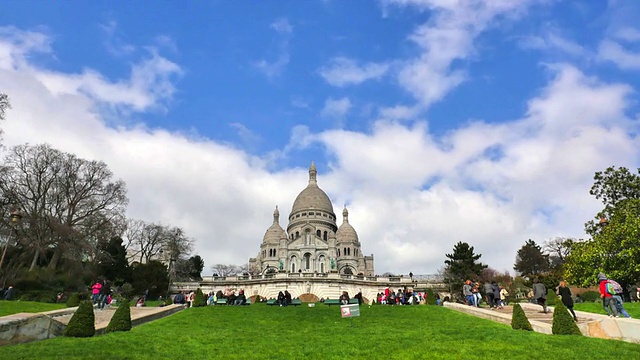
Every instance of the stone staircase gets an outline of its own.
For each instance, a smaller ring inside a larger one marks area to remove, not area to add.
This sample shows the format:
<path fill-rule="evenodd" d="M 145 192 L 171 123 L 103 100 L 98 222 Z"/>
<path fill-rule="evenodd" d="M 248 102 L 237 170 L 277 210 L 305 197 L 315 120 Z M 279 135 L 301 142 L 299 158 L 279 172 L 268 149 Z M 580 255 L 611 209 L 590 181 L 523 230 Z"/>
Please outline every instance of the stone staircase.
<path fill-rule="evenodd" d="M 62 309 L 39 313 L 21 313 L 0 317 L 0 346 L 4 345 L 28 342 L 61 336 L 67 324 L 78 307 Z M 170 315 L 185 308 L 185 305 L 174 304 L 169 306 L 159 307 L 131 307 L 131 313 L 132 327 Z M 96 335 L 103 334 L 111 318 L 115 312 L 115 308 L 106 308 L 103 310 L 94 310 Z"/>
<path fill-rule="evenodd" d="M 592 337 L 621 340 L 636 343 L 640 343 L 640 320 L 636 319 L 618 318 L 611 318 L 605 315 L 575 311 L 578 320 L 577 324 L 583 335 Z M 510 325 L 511 324 L 512 306 L 506 306 L 502 309 L 491 310 L 487 308 L 480 308 L 445 301 L 444 306 L 454 310 L 466 313 L 475 316 Z M 538 305 L 529 303 L 520 303 L 535 332 L 548 334 L 552 334 L 553 311 L 554 307 L 548 307 L 548 313 L 542 313 L 542 307 Z"/>

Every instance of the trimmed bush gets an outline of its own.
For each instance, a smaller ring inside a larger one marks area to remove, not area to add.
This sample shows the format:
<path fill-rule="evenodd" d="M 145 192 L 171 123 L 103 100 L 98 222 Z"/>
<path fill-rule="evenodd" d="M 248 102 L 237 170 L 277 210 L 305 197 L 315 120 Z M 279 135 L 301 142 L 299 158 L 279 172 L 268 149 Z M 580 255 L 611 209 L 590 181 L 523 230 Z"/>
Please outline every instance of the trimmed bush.
<path fill-rule="evenodd" d="M 513 306 L 512 320 L 511 323 L 512 328 L 517 330 L 521 330 L 534 331 L 524 311 L 521 306 L 517 302 Z"/>
<path fill-rule="evenodd" d="M 201 307 L 206 306 L 206 299 L 203 293 L 200 288 L 197 288 L 195 297 L 194 298 L 192 306 L 195 307 Z"/>
<path fill-rule="evenodd" d="M 130 310 L 130 306 L 129 301 L 123 300 L 118 307 L 111 319 L 105 331 L 105 332 L 128 331 L 132 329 Z"/>
<path fill-rule="evenodd" d="M 552 289 L 548 289 L 547 292 L 547 299 L 546 304 L 549 306 L 554 306 L 561 301 L 558 300 L 560 299 L 558 296 Z"/>
<path fill-rule="evenodd" d="M 64 336 L 73 337 L 92 337 L 95 333 L 95 318 L 93 310 L 93 304 L 89 301 L 82 301 L 70 320 L 64 331 Z"/>
<path fill-rule="evenodd" d="M 435 295 L 432 289 L 428 289 L 427 291 L 426 298 L 426 304 L 429 305 L 437 305 Z"/>
<path fill-rule="evenodd" d="M 556 335 L 582 335 L 579 329 L 572 316 L 569 312 L 565 305 L 560 301 L 556 304 L 553 314 L 552 333 Z"/>
<path fill-rule="evenodd" d="M 69 307 L 75 307 L 80 305 L 80 298 L 78 293 L 72 293 L 69 297 L 66 302 L 66 306 Z"/>
<path fill-rule="evenodd" d="M 599 292 L 593 291 L 587 291 L 580 295 L 580 298 L 585 302 L 596 302 L 601 300 Z"/>

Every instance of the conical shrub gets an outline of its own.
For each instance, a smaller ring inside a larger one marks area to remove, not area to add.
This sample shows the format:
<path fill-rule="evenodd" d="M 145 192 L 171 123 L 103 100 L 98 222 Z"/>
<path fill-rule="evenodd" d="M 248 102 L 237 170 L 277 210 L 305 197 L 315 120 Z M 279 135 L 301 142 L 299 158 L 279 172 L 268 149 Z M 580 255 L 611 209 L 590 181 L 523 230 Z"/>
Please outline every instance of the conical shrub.
<path fill-rule="evenodd" d="M 573 318 L 564 304 L 561 301 L 556 304 L 553 314 L 552 333 L 558 335 L 582 335 L 578 327 Z"/>
<path fill-rule="evenodd" d="M 130 306 L 129 301 L 123 300 L 118 307 L 111 319 L 105 331 L 105 332 L 128 331 L 132 329 L 131 319 Z"/>
<path fill-rule="evenodd" d="M 196 291 L 196 293 L 192 306 L 195 307 L 201 307 L 206 306 L 206 299 L 203 293 L 199 287 Z"/>
<path fill-rule="evenodd" d="M 65 329 L 63 335 L 70 337 L 92 337 L 95 333 L 95 319 L 92 302 L 88 301 L 82 301 L 73 315 Z"/>
<path fill-rule="evenodd" d="M 432 289 L 428 289 L 426 295 L 427 296 L 426 300 L 426 304 L 431 305 L 437 305 L 437 301 L 436 300 L 435 295 Z"/>
<path fill-rule="evenodd" d="M 74 307 L 79 306 L 80 302 L 79 294 L 77 293 L 72 293 L 69 297 L 66 302 L 66 306 L 69 307 Z"/>
<path fill-rule="evenodd" d="M 522 330 L 533 331 L 533 329 L 524 311 L 521 306 L 517 302 L 513 306 L 512 319 L 511 324 L 512 328 L 518 330 L 518 329 Z"/>
<path fill-rule="evenodd" d="M 560 299 L 556 293 L 551 289 L 550 288 L 547 292 L 547 297 L 546 304 L 549 306 L 555 306 L 556 304 L 561 302 Z"/>

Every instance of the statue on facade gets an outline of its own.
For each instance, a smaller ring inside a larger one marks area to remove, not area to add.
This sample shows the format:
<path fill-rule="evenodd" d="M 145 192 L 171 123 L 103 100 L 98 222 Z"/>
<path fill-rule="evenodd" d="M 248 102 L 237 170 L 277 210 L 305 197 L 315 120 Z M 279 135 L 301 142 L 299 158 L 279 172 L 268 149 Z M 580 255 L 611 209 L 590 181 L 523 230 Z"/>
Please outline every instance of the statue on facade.
<path fill-rule="evenodd" d="M 335 268 L 335 260 L 336 259 L 332 258 L 330 260 L 330 265 L 332 270 L 336 269 Z"/>
<path fill-rule="evenodd" d="M 279 261 L 279 270 L 283 270 L 283 265 L 284 267 L 283 261 L 281 258 Z"/>

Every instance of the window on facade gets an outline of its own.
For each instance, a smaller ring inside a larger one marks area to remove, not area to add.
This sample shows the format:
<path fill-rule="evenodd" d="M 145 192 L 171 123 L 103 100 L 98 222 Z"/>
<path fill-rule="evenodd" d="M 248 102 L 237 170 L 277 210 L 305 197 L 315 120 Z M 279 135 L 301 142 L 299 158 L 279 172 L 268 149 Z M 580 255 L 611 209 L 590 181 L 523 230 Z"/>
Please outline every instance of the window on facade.
<path fill-rule="evenodd" d="M 322 235 L 322 234 L 321 230 L 317 230 L 316 232 L 316 236 L 319 237 L 323 236 Z"/>
<path fill-rule="evenodd" d="M 309 270 L 310 268 L 310 254 L 308 253 L 304 255 L 305 259 L 305 270 Z"/>
<path fill-rule="evenodd" d="M 302 216 L 307 216 L 307 213 L 302 213 Z"/>
<path fill-rule="evenodd" d="M 296 218 L 299 218 L 300 216 L 300 214 L 296 215 Z"/>
<path fill-rule="evenodd" d="M 328 217 L 328 215 L 326 214 L 321 215 L 324 217 Z"/>
<path fill-rule="evenodd" d="M 296 239 L 300 237 L 299 232 L 296 231 L 295 236 Z"/>
<path fill-rule="evenodd" d="M 327 241 L 328 235 L 327 231 L 325 231 L 323 235 L 323 239 L 326 241 Z"/>

